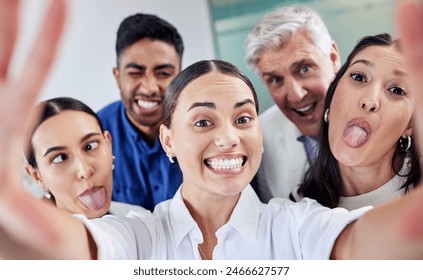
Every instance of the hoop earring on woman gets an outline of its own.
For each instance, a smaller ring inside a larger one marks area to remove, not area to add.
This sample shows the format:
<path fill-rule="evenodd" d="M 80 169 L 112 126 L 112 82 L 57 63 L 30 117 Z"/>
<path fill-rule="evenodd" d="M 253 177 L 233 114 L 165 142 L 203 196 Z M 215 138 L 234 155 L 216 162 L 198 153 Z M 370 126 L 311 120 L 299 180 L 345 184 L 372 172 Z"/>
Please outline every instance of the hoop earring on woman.
<path fill-rule="evenodd" d="M 167 156 L 169 158 L 169 162 L 172 163 L 174 163 L 174 161 L 171 153 L 168 153 Z"/>
<path fill-rule="evenodd" d="M 406 136 L 408 137 L 406 138 L 401 137 L 399 141 L 399 146 L 402 151 L 405 152 L 409 151 L 410 147 L 411 147 L 412 141 L 410 136 Z"/>
<path fill-rule="evenodd" d="M 324 113 L 324 120 L 327 124 L 328 122 L 328 118 L 329 108 L 327 108 Z"/>

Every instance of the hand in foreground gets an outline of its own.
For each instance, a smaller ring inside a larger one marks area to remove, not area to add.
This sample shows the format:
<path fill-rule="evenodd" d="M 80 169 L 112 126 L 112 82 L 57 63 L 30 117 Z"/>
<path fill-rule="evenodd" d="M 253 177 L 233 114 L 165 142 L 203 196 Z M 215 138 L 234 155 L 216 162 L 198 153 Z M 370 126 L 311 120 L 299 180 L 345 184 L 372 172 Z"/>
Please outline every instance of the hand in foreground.
<path fill-rule="evenodd" d="M 60 37 L 64 26 L 66 7 L 64 0 L 53 0 L 50 5 L 40 32 L 29 54 L 22 74 L 15 80 L 11 80 L 8 76 L 9 67 L 14 48 L 18 30 L 18 17 L 20 1 L 0 0 L 0 155 L 0 258 L 33 258 L 32 252 L 38 251 L 48 239 L 51 242 L 57 239 L 57 232 L 54 226 L 53 217 L 48 213 L 49 207 L 42 207 L 41 203 L 26 192 L 22 186 L 20 167 L 22 156 L 23 143 L 26 130 L 31 124 L 31 112 L 45 82 L 57 51 Z M 37 257 L 41 257 L 37 252 Z"/>
<path fill-rule="evenodd" d="M 412 91 L 415 92 L 415 120 L 416 128 L 414 132 L 417 136 L 419 148 L 422 153 L 423 149 L 423 62 L 423 4 L 419 3 L 421 1 L 412 1 L 408 0 L 399 3 L 397 19 L 397 28 L 402 41 L 408 74 L 411 79 Z M 409 206 L 404 215 L 403 223 L 405 234 L 411 238 L 423 237 L 423 221 L 422 217 L 423 211 L 423 197 L 419 197 L 411 201 Z M 423 189 L 423 186 L 418 187 Z"/>

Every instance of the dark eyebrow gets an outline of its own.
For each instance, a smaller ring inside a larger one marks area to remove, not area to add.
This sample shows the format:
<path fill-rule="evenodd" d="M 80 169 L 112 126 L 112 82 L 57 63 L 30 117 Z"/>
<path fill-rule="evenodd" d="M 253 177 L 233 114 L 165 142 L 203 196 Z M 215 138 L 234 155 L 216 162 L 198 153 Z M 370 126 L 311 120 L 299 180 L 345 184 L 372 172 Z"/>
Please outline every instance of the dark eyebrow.
<path fill-rule="evenodd" d="M 249 99 L 245 99 L 244 101 L 238 102 L 234 105 L 234 109 L 239 108 L 244 105 L 247 104 L 253 104 L 251 105 L 255 106 L 255 102 L 254 104 L 253 100 Z"/>
<path fill-rule="evenodd" d="M 125 67 L 125 69 L 132 68 L 134 68 L 141 71 L 145 71 L 147 68 L 148 67 L 134 63 L 128 63 Z M 174 70 L 175 68 L 176 67 L 172 64 L 168 63 L 169 64 L 161 64 L 154 67 L 154 69 L 155 71 L 165 69 L 170 69 Z"/>
<path fill-rule="evenodd" d="M 47 149 L 47 150 L 43 156 L 44 157 L 50 153 L 52 152 L 59 151 L 66 149 L 66 147 L 64 146 L 57 146 Z M 81 138 L 80 142 L 82 143 L 86 141 L 92 137 L 95 136 L 100 135 L 100 133 L 89 133 L 82 138 Z"/>
<path fill-rule="evenodd" d="M 187 111 L 189 111 L 194 108 L 197 107 L 206 107 L 212 109 L 216 109 L 216 107 L 214 103 L 210 102 L 197 102 L 193 103 Z"/>
<path fill-rule="evenodd" d="M 375 67 L 375 64 L 374 63 L 364 59 L 360 59 L 358 60 L 353 62 L 350 66 L 350 67 L 354 65 L 354 64 L 361 63 L 366 65 L 367 66 L 371 67 Z"/>
<path fill-rule="evenodd" d="M 146 69 L 146 67 L 135 63 L 127 63 L 129 64 L 125 65 L 125 69 L 132 68 L 134 68 L 141 71 L 145 71 Z"/>
<path fill-rule="evenodd" d="M 161 64 L 159 65 L 155 67 L 154 66 L 154 70 L 159 70 L 167 68 L 169 68 L 173 70 L 175 69 L 175 66 L 172 64 Z"/>

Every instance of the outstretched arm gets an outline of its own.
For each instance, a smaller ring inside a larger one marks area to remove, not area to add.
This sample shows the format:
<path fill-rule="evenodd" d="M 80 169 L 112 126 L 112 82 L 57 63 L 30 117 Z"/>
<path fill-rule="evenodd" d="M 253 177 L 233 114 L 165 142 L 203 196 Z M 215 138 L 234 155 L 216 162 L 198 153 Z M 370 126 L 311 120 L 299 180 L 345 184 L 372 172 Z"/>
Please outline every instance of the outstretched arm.
<path fill-rule="evenodd" d="M 414 190 L 404 197 L 375 209 L 366 214 L 360 219 L 346 228 L 339 237 L 334 247 L 332 256 L 336 258 L 361 259 L 373 258 L 380 259 L 423 259 L 423 186 L 419 186 Z M 417 1 L 409 0 L 400 2 L 398 7 L 397 26 L 403 46 L 408 74 L 411 79 L 411 90 L 416 93 L 415 102 L 415 121 L 419 150 L 423 152 L 423 24 L 423 5 Z"/>
<path fill-rule="evenodd" d="M 84 259 L 92 257 L 89 248 L 89 236 L 83 224 L 72 216 L 37 200 L 23 189 L 20 174 L 20 168 L 23 143 L 26 130 L 31 125 L 31 112 L 47 77 L 58 48 L 60 36 L 63 30 L 66 13 L 66 2 L 62 0 L 52 0 L 40 32 L 29 54 L 23 72 L 14 82 L 8 76 L 8 71 L 18 29 L 18 16 L 20 1 L 0 0 L 0 155 L 0 258 L 11 259 L 60 258 L 58 259 L 71 258 Z"/>

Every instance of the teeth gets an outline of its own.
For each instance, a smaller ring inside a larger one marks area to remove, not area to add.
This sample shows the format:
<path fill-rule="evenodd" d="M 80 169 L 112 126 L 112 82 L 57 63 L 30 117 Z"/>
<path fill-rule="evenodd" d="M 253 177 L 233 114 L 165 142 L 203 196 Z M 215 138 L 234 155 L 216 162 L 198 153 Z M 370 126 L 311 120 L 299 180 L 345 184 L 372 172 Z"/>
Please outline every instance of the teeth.
<path fill-rule="evenodd" d="M 242 167 L 243 159 L 242 157 L 238 157 L 240 158 L 232 159 L 216 159 L 208 160 L 207 163 L 212 169 L 217 170 L 230 170 L 237 169 Z"/>
<path fill-rule="evenodd" d="M 295 110 L 302 113 L 312 108 L 313 104 L 311 104 L 302 108 L 296 108 Z"/>
<path fill-rule="evenodd" d="M 158 102 L 144 101 L 140 99 L 140 100 L 137 101 L 138 106 L 140 106 L 140 107 L 148 109 L 154 107 L 158 105 Z"/>

